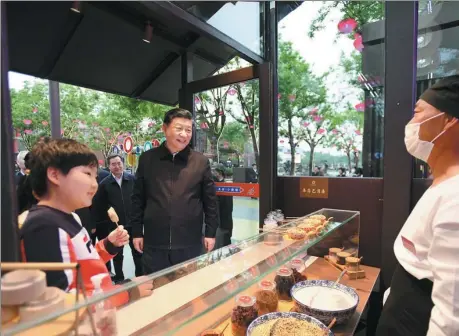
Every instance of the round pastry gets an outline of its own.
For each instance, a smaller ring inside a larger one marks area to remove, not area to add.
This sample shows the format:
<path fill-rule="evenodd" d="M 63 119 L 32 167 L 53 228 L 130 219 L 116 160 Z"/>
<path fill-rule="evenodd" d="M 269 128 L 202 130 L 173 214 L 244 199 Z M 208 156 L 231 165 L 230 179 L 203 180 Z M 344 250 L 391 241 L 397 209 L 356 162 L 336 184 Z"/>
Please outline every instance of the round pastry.
<path fill-rule="evenodd" d="M 302 229 L 298 228 L 294 227 L 296 228 L 289 228 L 287 232 L 290 238 L 295 240 L 299 240 L 304 239 L 306 235 L 304 231 Z"/>
<path fill-rule="evenodd" d="M 322 221 L 318 219 L 310 219 L 308 218 L 303 221 L 304 224 L 308 224 L 313 226 L 317 226 L 322 224 Z"/>
<path fill-rule="evenodd" d="M 315 226 L 310 224 L 304 223 L 300 224 L 299 223 L 298 228 L 299 228 L 306 232 L 307 233 L 311 231 L 314 231 L 315 230 Z"/>
<path fill-rule="evenodd" d="M 39 270 L 17 270 L 6 273 L 2 278 L 1 282 L 2 306 L 21 305 L 28 301 L 35 300 L 43 294 L 46 288 L 46 277 L 45 273 Z"/>
<path fill-rule="evenodd" d="M 38 298 L 36 300 L 30 301 L 19 307 L 19 313 L 21 322 L 35 320 L 40 317 L 48 315 L 56 311 L 61 310 L 65 308 L 65 292 L 60 289 L 56 287 L 47 287 L 42 295 Z"/>
<path fill-rule="evenodd" d="M 313 215 L 308 218 L 310 219 L 315 219 L 319 220 L 323 222 L 327 219 L 326 218 L 324 215 Z"/>

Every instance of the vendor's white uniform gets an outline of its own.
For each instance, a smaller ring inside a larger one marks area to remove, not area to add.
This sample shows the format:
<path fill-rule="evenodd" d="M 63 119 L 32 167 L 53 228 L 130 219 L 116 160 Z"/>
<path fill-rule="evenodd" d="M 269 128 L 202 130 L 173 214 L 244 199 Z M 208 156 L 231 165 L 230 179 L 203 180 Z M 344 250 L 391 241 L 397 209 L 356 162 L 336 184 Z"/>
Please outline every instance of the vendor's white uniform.
<path fill-rule="evenodd" d="M 418 279 L 428 279 L 433 282 L 432 297 L 433 307 L 427 336 L 459 336 L 459 175 L 428 189 L 417 204 L 404 225 L 394 244 L 394 252 L 400 264 L 405 270 Z"/>

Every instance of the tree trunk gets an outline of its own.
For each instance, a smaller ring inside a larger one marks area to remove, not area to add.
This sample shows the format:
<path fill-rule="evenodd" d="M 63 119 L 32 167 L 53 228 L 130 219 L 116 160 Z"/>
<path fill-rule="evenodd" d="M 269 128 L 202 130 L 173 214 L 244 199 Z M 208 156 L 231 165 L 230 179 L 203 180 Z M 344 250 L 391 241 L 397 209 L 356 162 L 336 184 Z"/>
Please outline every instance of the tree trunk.
<path fill-rule="evenodd" d="M 312 176 L 313 167 L 314 155 L 315 146 L 311 146 L 310 144 L 310 149 L 309 166 L 308 168 L 309 172 L 309 176 Z"/>
<path fill-rule="evenodd" d="M 296 150 L 294 141 L 293 132 L 292 120 L 291 117 L 288 121 L 288 134 L 290 147 L 291 155 L 290 174 L 290 176 L 294 176 L 295 174 L 295 165 L 296 167 L 295 160 L 295 152 Z"/>
<path fill-rule="evenodd" d="M 348 171 L 350 172 L 352 171 L 351 160 L 351 155 L 349 150 L 346 154 L 348 159 Z"/>
<path fill-rule="evenodd" d="M 211 145 L 210 151 L 212 155 L 212 160 L 215 162 L 217 162 L 218 155 L 217 153 L 218 149 L 217 147 L 218 139 L 212 139 L 211 137 L 210 142 L 210 147 Z"/>
<path fill-rule="evenodd" d="M 254 154 L 255 158 L 255 162 L 257 166 L 258 169 L 260 169 L 259 160 L 259 153 L 258 146 L 256 138 L 254 129 L 253 128 L 249 128 L 250 133 L 253 145 Z"/>

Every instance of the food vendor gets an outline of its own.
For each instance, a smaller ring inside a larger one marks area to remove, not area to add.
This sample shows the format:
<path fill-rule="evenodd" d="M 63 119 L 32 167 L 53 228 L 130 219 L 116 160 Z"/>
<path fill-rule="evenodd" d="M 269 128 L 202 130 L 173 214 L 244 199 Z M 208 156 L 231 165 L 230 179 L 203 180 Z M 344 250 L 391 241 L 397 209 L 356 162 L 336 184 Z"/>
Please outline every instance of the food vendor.
<path fill-rule="evenodd" d="M 416 104 L 412 120 L 406 125 L 405 142 L 408 152 L 413 156 L 428 163 L 432 170 L 433 178 L 432 186 L 426 191 L 409 216 L 395 241 L 394 250 L 398 263 L 394 273 L 389 294 L 380 319 L 376 335 L 431 336 L 459 336 L 459 146 L 459 76 L 453 76 L 441 80 L 425 91 Z"/>

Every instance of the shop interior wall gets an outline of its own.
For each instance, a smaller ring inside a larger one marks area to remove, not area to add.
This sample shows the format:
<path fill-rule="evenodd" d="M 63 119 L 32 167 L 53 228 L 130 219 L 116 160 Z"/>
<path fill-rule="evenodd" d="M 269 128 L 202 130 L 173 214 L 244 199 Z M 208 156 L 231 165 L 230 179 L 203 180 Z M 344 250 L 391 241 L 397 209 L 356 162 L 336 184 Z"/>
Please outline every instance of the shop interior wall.
<path fill-rule="evenodd" d="M 329 178 L 329 195 L 328 199 L 300 198 L 300 183 L 301 177 L 278 177 L 277 182 L 275 200 L 276 208 L 282 209 L 286 217 L 299 217 L 313 212 L 322 208 L 331 208 L 349 210 L 360 211 L 360 238 L 359 255 L 364 256 L 363 263 L 370 266 L 381 267 L 381 246 L 383 183 L 383 179 L 379 178 Z"/>

